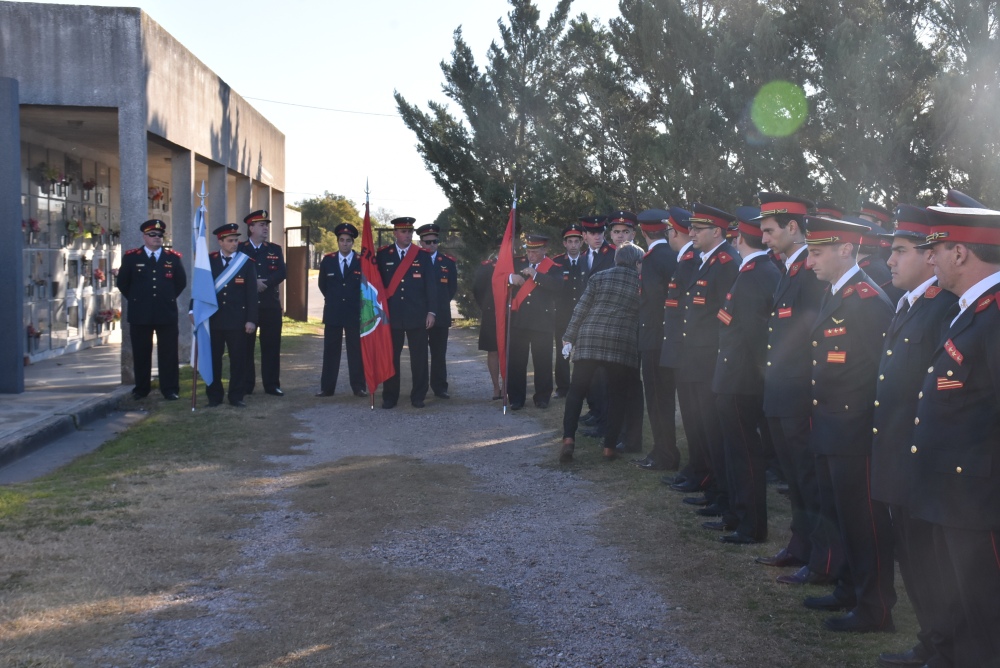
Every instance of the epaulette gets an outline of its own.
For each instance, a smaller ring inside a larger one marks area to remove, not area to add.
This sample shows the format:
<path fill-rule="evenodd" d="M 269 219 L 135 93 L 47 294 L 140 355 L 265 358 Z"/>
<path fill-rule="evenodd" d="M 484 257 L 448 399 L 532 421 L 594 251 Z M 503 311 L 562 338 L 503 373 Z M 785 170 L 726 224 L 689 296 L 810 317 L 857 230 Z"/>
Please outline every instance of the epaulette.
<path fill-rule="evenodd" d="M 978 313 L 988 308 L 990 304 L 997 300 L 997 294 L 991 294 L 983 297 L 979 299 L 977 303 L 975 312 Z"/>
<path fill-rule="evenodd" d="M 380 252 L 389 248 L 395 244 L 388 244 L 378 248 L 377 252 Z"/>
<path fill-rule="evenodd" d="M 875 288 L 866 282 L 862 281 L 848 287 L 843 294 L 845 298 L 857 293 L 861 299 L 866 299 L 876 296 L 879 292 Z"/>
<path fill-rule="evenodd" d="M 336 252 L 332 252 L 324 255 L 324 258 L 327 258 L 332 257 L 337 254 Z"/>
<path fill-rule="evenodd" d="M 142 248 L 137 248 L 129 250 L 124 254 L 129 255 L 138 253 L 142 251 Z"/>
<path fill-rule="evenodd" d="M 563 268 L 561 267 L 565 266 L 561 264 L 556 262 L 553 260 L 552 265 L 555 267 Z"/>
<path fill-rule="evenodd" d="M 689 251 L 681 257 L 681 261 L 684 261 L 689 260 L 694 258 L 695 256 L 693 251 Z"/>
<path fill-rule="evenodd" d="M 932 299 L 934 298 L 943 291 L 943 287 L 935 286 L 928 287 L 923 296 L 928 299 Z"/>
<path fill-rule="evenodd" d="M 441 254 L 442 256 L 452 261 L 457 263 L 457 259 L 456 258 L 446 254 L 442 253 Z"/>
<path fill-rule="evenodd" d="M 210 253 L 210 257 L 218 257 L 220 254 L 220 252 L 218 251 L 214 251 Z"/>
<path fill-rule="evenodd" d="M 859 268 L 863 268 L 868 266 L 871 264 L 871 260 L 866 258 L 862 261 L 858 263 Z"/>
<path fill-rule="evenodd" d="M 175 255 L 178 257 L 183 257 L 181 253 L 173 249 L 166 249 L 165 252 L 169 254 Z"/>
<path fill-rule="evenodd" d="M 426 253 L 431 254 L 431 252 L 429 249 L 425 248 L 420 248 L 419 250 Z"/>
<path fill-rule="evenodd" d="M 745 271 L 749 271 L 753 269 L 755 266 L 755 261 L 752 261 L 743 266 L 743 267 L 740 271 L 741 273 Z"/>
<path fill-rule="evenodd" d="M 727 253 L 721 250 L 717 255 L 720 262 L 724 264 L 729 262 L 733 260 L 732 256 Z"/>
<path fill-rule="evenodd" d="M 610 243 L 605 246 L 602 246 L 602 253 L 606 254 L 609 250 L 615 250 L 618 248 L 613 244 Z"/>

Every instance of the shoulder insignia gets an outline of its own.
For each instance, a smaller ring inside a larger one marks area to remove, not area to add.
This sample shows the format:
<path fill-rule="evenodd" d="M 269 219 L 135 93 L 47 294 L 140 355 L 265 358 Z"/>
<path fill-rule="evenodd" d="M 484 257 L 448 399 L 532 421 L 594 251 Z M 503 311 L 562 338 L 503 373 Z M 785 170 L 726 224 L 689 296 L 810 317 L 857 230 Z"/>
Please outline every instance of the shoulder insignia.
<path fill-rule="evenodd" d="M 128 255 L 135 254 L 139 253 L 142 249 L 140 248 L 137 248 L 129 250 L 124 254 Z"/>
<path fill-rule="evenodd" d="M 210 257 L 217 257 L 220 255 L 219 251 L 214 251 L 210 253 Z"/>
<path fill-rule="evenodd" d="M 845 298 L 850 296 L 854 294 L 855 292 L 855 287 L 853 286 L 848 286 L 844 291 L 842 295 Z"/>
<path fill-rule="evenodd" d="M 975 312 L 978 313 L 988 308 L 990 304 L 994 302 L 997 298 L 996 294 L 992 294 L 981 297 L 977 303 Z"/>
<path fill-rule="evenodd" d="M 332 252 L 324 255 L 324 258 L 329 258 L 334 256 L 335 254 L 336 256 L 336 252 Z"/>
<path fill-rule="evenodd" d="M 858 263 L 859 268 L 863 268 L 868 266 L 871 264 L 871 260 L 869 259 L 865 259 Z"/>
<path fill-rule="evenodd" d="M 378 248 L 378 252 L 380 252 L 384 250 L 388 249 L 394 245 L 392 244 L 388 244 Z"/>
<path fill-rule="evenodd" d="M 689 251 L 681 257 L 681 261 L 684 261 L 689 260 L 694 258 L 695 256 L 693 251 Z"/>
<path fill-rule="evenodd" d="M 799 261 L 792 264 L 791 268 L 789 269 L 788 276 L 795 276 L 803 266 L 803 262 Z"/>
<path fill-rule="evenodd" d="M 425 252 L 423 253 L 431 254 L 431 252 L 429 249 L 425 248 L 419 248 L 420 252 Z"/>
<path fill-rule="evenodd" d="M 933 299 L 944 290 L 938 286 L 929 286 L 923 296 L 928 299 Z"/>
<path fill-rule="evenodd" d="M 181 253 L 173 249 L 166 249 L 166 253 L 174 255 L 178 257 L 183 257 Z"/>
<path fill-rule="evenodd" d="M 601 249 L 602 254 L 606 254 L 609 250 L 609 248 L 611 249 L 615 249 L 615 247 L 613 244 L 609 244 L 605 246 Z"/>
<path fill-rule="evenodd" d="M 751 261 L 745 265 L 744 266 L 740 271 L 743 272 L 752 270 L 755 266 L 755 261 Z"/>
<path fill-rule="evenodd" d="M 862 299 L 865 299 L 877 296 L 878 292 L 875 288 L 866 282 L 863 281 L 858 283 L 854 286 L 857 292 Z"/>
<path fill-rule="evenodd" d="M 453 262 L 457 262 L 457 260 L 455 257 L 442 253 L 440 254 L 444 255 L 442 256 L 452 261 Z"/>
<path fill-rule="evenodd" d="M 728 253 L 724 251 L 720 251 L 717 255 L 720 262 L 724 264 L 729 262 L 733 260 L 732 256 L 728 254 Z"/>

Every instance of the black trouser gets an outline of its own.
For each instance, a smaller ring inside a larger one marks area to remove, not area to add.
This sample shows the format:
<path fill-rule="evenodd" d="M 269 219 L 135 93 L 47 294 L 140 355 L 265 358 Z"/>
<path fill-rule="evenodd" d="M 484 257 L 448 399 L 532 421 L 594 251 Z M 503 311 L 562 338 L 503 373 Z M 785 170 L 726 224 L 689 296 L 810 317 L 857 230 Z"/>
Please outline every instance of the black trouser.
<path fill-rule="evenodd" d="M 356 392 L 366 388 L 366 384 L 360 340 L 360 325 L 358 323 L 348 326 L 339 326 L 327 325 L 324 330 L 324 348 L 320 387 L 323 392 L 335 393 L 340 368 L 342 345 L 346 337 L 346 350 L 350 384 L 352 391 Z"/>
<path fill-rule="evenodd" d="M 247 335 L 246 356 L 247 360 L 246 383 L 246 394 L 251 394 L 255 388 L 256 378 L 256 372 L 254 355 L 257 337 L 259 332 L 261 355 L 261 381 L 265 391 L 272 391 L 280 388 L 280 345 L 282 326 L 282 312 L 280 308 L 259 308 L 258 326 L 253 333 Z"/>
<path fill-rule="evenodd" d="M 943 570 L 938 560 L 934 545 L 934 530 L 932 524 L 911 516 L 905 507 L 892 504 L 890 510 L 894 541 L 894 549 L 901 576 L 920 628 L 917 637 L 928 657 L 935 657 L 938 664 L 950 666 L 954 661 L 954 624 L 962 615 L 953 574 Z M 929 660 L 925 662 L 932 666 L 937 665 Z"/>
<path fill-rule="evenodd" d="M 615 448 L 618 435 L 624 421 L 626 406 L 625 390 L 630 373 L 634 373 L 635 369 L 622 364 L 592 360 L 574 361 L 572 378 L 566 399 L 564 413 L 563 438 L 575 438 L 583 402 L 594 375 L 599 368 L 605 369 L 609 398 L 607 430 L 603 442 L 605 448 Z"/>
<path fill-rule="evenodd" d="M 778 459 L 788 485 L 788 496 L 792 510 L 791 535 L 786 550 L 802 562 L 807 564 L 814 573 L 834 576 L 834 561 L 830 545 L 820 537 L 829 534 L 816 533 L 817 524 L 820 520 L 820 505 L 816 469 L 816 459 L 810 446 L 811 419 L 807 417 L 768 417 L 767 419 L 775 454 Z"/>
<path fill-rule="evenodd" d="M 428 332 L 428 341 L 430 361 L 430 378 L 429 382 L 431 390 L 436 394 L 446 393 L 448 389 L 446 362 L 447 347 L 449 332 L 449 327 L 432 327 Z"/>
<path fill-rule="evenodd" d="M 856 602 L 853 612 L 862 620 L 875 624 L 883 624 L 889 620 L 895 601 L 892 532 L 888 510 L 884 504 L 871 498 L 869 492 L 870 468 L 870 455 L 848 455 L 844 456 L 822 455 L 817 458 L 817 476 L 820 483 L 821 506 L 825 521 L 835 517 L 847 570 L 849 575 L 847 580 L 853 587 L 853 591 L 844 591 L 834 594 L 839 596 L 852 594 Z"/>
<path fill-rule="evenodd" d="M 740 535 L 759 541 L 767 540 L 766 474 L 767 462 L 761 437 L 758 431 L 758 425 L 763 415 L 763 397 L 754 395 L 717 394 L 717 406 L 725 447 L 725 472 L 733 523 Z"/>
<path fill-rule="evenodd" d="M 710 502 L 726 501 L 717 494 L 719 481 L 715 479 L 709 456 L 710 448 L 722 448 L 722 436 L 715 405 L 715 398 L 708 382 L 677 382 L 677 395 L 689 451 L 689 461 L 684 470 L 684 477 L 695 482 L 705 489 Z"/>
<path fill-rule="evenodd" d="M 954 619 L 955 625 L 954 634 L 955 668 L 989 667 L 995 668 L 1000 665 L 1000 570 L 1000 531 L 961 529 L 934 524 L 933 531 L 935 550 L 945 576 L 944 583 L 954 585 L 950 592 L 956 598 L 960 616 Z M 970 508 L 969 512 L 975 513 L 975 508 Z M 950 608 L 954 604 L 945 603 Z"/>
<path fill-rule="evenodd" d="M 658 366 L 659 350 L 655 351 L 642 351 L 641 356 L 642 377 L 647 411 L 649 417 L 653 441 L 653 447 L 648 456 L 657 464 L 676 471 L 680 463 L 680 452 L 676 443 L 676 391 L 674 377 L 674 369 Z"/>
<path fill-rule="evenodd" d="M 135 379 L 134 393 L 141 396 L 147 396 L 151 389 L 151 374 L 153 339 L 154 331 L 156 336 L 159 383 L 161 393 L 165 396 L 179 393 L 178 344 L 178 323 L 174 323 L 149 325 L 129 324 Z"/>
<path fill-rule="evenodd" d="M 408 345 L 412 380 L 412 387 L 410 395 L 411 402 L 423 401 L 426 396 L 428 388 L 427 328 L 421 327 L 407 330 L 391 328 L 396 373 L 383 383 L 383 401 L 395 404 L 398 400 L 400 392 L 400 365 L 401 353 L 404 343 L 404 336 Z"/>
<path fill-rule="evenodd" d="M 206 395 L 211 403 L 221 403 L 223 397 L 222 372 L 222 359 L 224 347 L 228 349 L 230 372 L 228 398 L 231 403 L 239 402 L 244 398 L 246 383 L 245 376 L 247 369 L 245 362 L 246 348 L 248 340 L 245 329 L 220 329 L 210 328 L 212 351 L 213 383 L 206 387 Z"/>
<path fill-rule="evenodd" d="M 529 348 L 533 365 L 534 377 L 534 391 L 533 400 L 537 403 L 550 401 L 553 387 L 553 338 L 550 330 L 533 330 L 520 327 L 510 327 L 508 383 L 507 390 L 510 404 L 515 406 L 524 404 L 527 396 L 527 369 Z"/>

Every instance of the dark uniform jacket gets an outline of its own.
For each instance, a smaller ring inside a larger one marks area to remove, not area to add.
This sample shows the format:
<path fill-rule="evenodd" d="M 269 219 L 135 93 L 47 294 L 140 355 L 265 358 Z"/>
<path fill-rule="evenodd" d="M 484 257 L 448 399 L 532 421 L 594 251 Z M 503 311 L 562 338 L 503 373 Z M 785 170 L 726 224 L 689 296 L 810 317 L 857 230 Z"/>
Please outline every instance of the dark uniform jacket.
<path fill-rule="evenodd" d="M 336 327 L 360 327 L 360 322 L 362 270 L 358 254 L 354 253 L 345 276 L 342 269 L 342 258 L 339 253 L 331 253 L 324 256 L 320 264 L 318 282 L 318 286 L 324 297 L 323 324 Z"/>
<path fill-rule="evenodd" d="M 555 305 L 554 326 L 556 334 L 561 334 L 568 325 L 574 309 L 587 284 L 588 274 L 586 263 L 587 259 L 586 253 L 582 252 L 577 259 L 576 266 L 572 266 L 571 260 L 565 252 L 552 258 L 555 263 L 560 265 L 559 272 L 561 279 L 560 289 L 555 298 Z"/>
<path fill-rule="evenodd" d="M 257 278 L 265 280 L 267 286 L 265 290 L 259 293 L 259 309 L 281 309 L 279 286 L 286 278 L 287 272 L 282 249 L 279 245 L 267 241 L 263 242 L 259 248 L 255 249 L 249 240 L 239 243 L 238 249 L 254 261 Z"/>
<path fill-rule="evenodd" d="M 616 247 L 609 242 L 605 241 L 600 248 L 595 251 L 588 248 L 588 253 L 593 254 L 593 260 L 590 271 L 591 275 L 597 272 L 615 267 L 615 257 Z"/>
<path fill-rule="evenodd" d="M 748 262 L 741 268 L 717 316 L 721 325 L 719 333 L 719 350 L 712 387 L 715 394 L 733 394 L 762 396 L 764 388 L 764 370 L 766 361 L 768 336 L 767 323 L 773 304 L 773 293 L 781 275 L 779 270 L 766 255 L 758 255 Z"/>
<path fill-rule="evenodd" d="M 665 241 L 656 244 L 644 255 L 640 278 L 639 350 L 647 353 L 659 355 L 664 339 L 663 328 L 664 305 L 669 284 L 677 265 L 677 255 Z M 654 355 L 653 360 L 658 359 Z"/>
<path fill-rule="evenodd" d="M 457 264 L 455 259 L 439 251 L 433 263 L 435 274 L 438 301 L 435 310 L 435 327 L 450 327 L 452 323 L 451 314 L 451 303 L 457 292 Z"/>
<path fill-rule="evenodd" d="M 915 463 L 910 509 L 912 515 L 939 525 L 976 530 L 1000 530 L 1000 383 L 1000 289 L 999 283 L 991 287 L 946 330 L 926 371 L 918 401 L 911 456 Z M 945 316 L 949 323 L 958 311 L 954 309 Z"/>
<path fill-rule="evenodd" d="M 555 312 L 555 301 L 560 289 L 562 278 L 562 266 L 553 263 L 545 272 L 538 271 L 534 279 L 537 285 L 516 311 L 512 309 L 511 320 L 511 326 L 534 331 L 553 331 Z M 518 274 L 529 266 L 526 257 L 515 257 L 514 262 L 514 273 Z M 514 294 L 515 299 L 524 286 L 520 286 Z"/>
<path fill-rule="evenodd" d="M 863 259 L 858 262 L 859 267 L 872 279 L 873 284 L 878 285 L 886 294 L 892 305 L 895 305 L 905 292 L 892 284 L 892 277 L 891 272 L 886 263 L 885 259 L 876 255 L 872 255 Z"/>
<path fill-rule="evenodd" d="M 739 271 L 740 257 L 734 248 L 727 242 L 723 242 L 702 266 L 696 266 L 682 287 L 684 291 L 681 300 L 683 331 L 683 353 L 676 377 L 678 382 L 689 382 L 702 381 L 710 384 L 713 375 L 719 348 L 719 331 L 721 324 L 717 316 Z"/>
<path fill-rule="evenodd" d="M 439 315 L 436 310 L 438 306 L 435 273 L 429 253 L 412 244 L 406 250 L 407 255 L 415 251 L 417 255 L 392 297 L 388 299 L 389 320 L 392 329 L 423 329 L 426 325 L 427 313 L 435 313 L 435 320 Z M 379 248 L 376 254 L 376 259 L 383 283 L 387 291 L 394 275 L 402 260 L 399 255 L 395 243 Z"/>
<path fill-rule="evenodd" d="M 811 387 L 813 427 L 810 443 L 816 455 L 867 455 L 872 445 L 872 428 L 877 374 L 884 336 L 893 314 L 893 309 L 885 295 L 864 272 L 859 269 L 835 295 L 826 294 L 808 339 L 813 362 Z"/>
<path fill-rule="evenodd" d="M 247 322 L 258 323 L 259 308 L 255 266 L 253 261 L 248 260 L 221 290 L 217 292 L 218 311 L 210 317 L 210 329 L 244 329 Z M 213 279 L 223 273 L 223 262 L 219 250 L 209 254 L 210 263 Z"/>
<path fill-rule="evenodd" d="M 700 265 L 701 261 L 698 253 L 689 247 L 682 255 L 675 268 L 673 276 L 668 283 L 664 303 L 663 330 L 663 341 L 661 351 L 660 366 L 676 369 L 680 367 L 683 356 L 684 333 L 684 312 L 682 300 L 689 277 Z"/>
<path fill-rule="evenodd" d="M 879 370 L 874 417 L 874 434 L 871 467 L 871 496 L 877 500 L 901 506 L 908 506 L 909 489 L 913 479 L 911 446 L 919 392 L 934 353 L 937 349 L 950 320 L 944 315 L 958 301 L 956 296 L 933 285 L 905 312 L 895 314 L 886 334 Z"/>
<path fill-rule="evenodd" d="M 159 260 L 155 262 L 147 256 L 145 246 L 125 252 L 115 284 L 128 301 L 127 320 L 131 324 L 148 325 L 178 323 L 177 298 L 187 285 L 186 274 L 181 259 L 181 254 L 173 250 L 161 249 Z"/>
<path fill-rule="evenodd" d="M 807 251 L 803 250 L 778 283 L 768 324 L 769 336 L 765 369 L 764 411 L 768 417 L 808 417 L 811 412 L 811 386 L 812 360 L 809 335 L 816 318 L 822 297 L 829 285 L 818 280 L 812 270 L 806 267 L 805 260 Z"/>

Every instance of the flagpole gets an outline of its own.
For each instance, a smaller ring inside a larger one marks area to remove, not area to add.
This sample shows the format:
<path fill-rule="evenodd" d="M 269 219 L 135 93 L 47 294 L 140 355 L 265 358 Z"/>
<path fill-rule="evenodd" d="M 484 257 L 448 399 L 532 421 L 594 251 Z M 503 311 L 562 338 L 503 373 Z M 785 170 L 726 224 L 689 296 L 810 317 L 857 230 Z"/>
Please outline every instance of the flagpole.
<path fill-rule="evenodd" d="M 194 326 L 192 332 L 193 358 L 192 375 L 191 408 L 192 413 L 196 410 L 197 393 L 198 359 L 199 354 L 197 330 Z M 192 235 L 192 252 L 191 256 L 192 278 L 194 274 L 194 265 L 197 240 L 200 230 L 194 229 Z M 201 188 L 201 192 L 197 195 L 200 199 L 200 205 L 204 207 L 204 200 L 207 196 L 205 189 L 205 183 L 203 179 Z M 194 222 L 192 226 L 194 228 Z"/>
<path fill-rule="evenodd" d="M 507 387 L 509 372 L 511 316 L 513 289 L 508 279 L 506 290 L 506 318 L 505 322 L 506 328 L 505 338 L 506 344 L 504 348 L 504 371 L 502 378 L 503 414 L 506 415 L 509 407 L 509 401 Z M 515 182 L 513 192 L 513 198 L 512 209 L 514 210 L 513 223 L 513 228 L 511 231 L 511 258 L 515 257 L 517 217 L 516 211 L 517 187 Z"/>
<path fill-rule="evenodd" d="M 376 388 L 369 387 L 370 408 L 371 412 L 375 410 L 375 392 Z M 370 191 L 369 186 L 369 180 L 366 176 L 366 185 L 365 189 L 366 201 L 365 199 L 366 207 L 366 213 L 368 212 Z"/>

